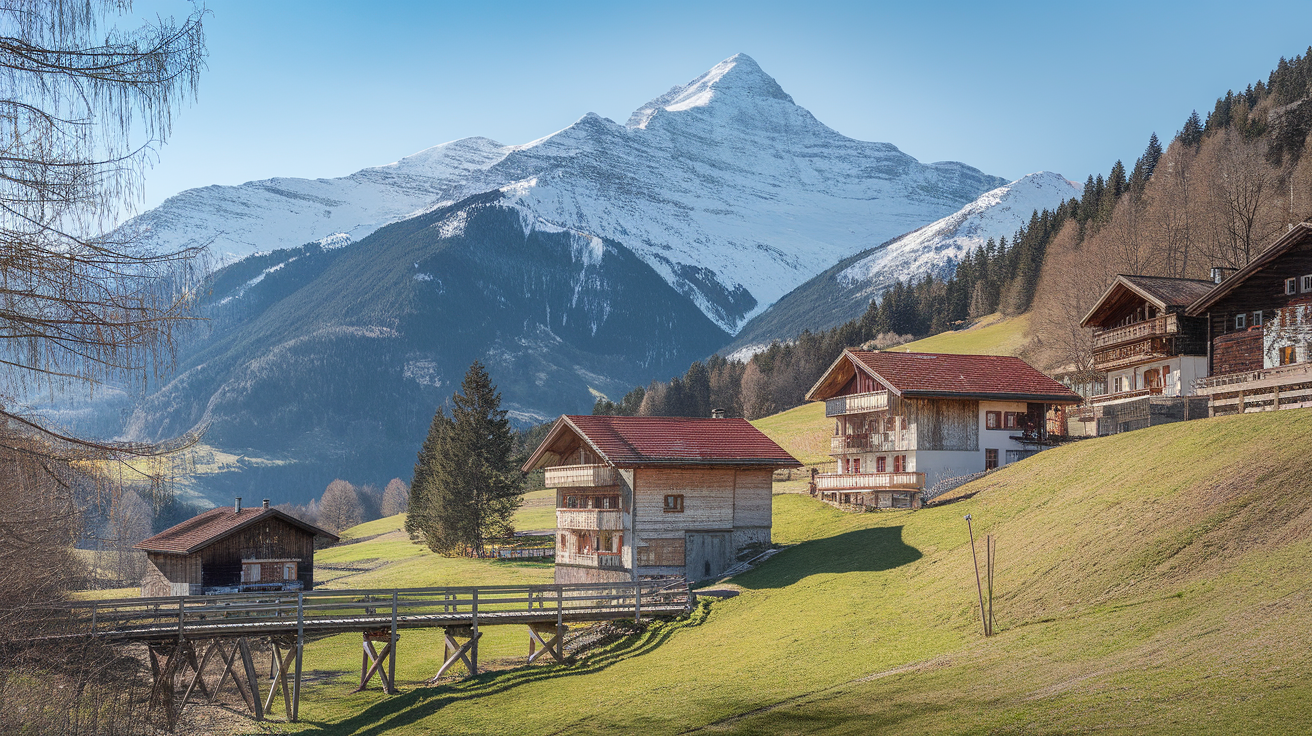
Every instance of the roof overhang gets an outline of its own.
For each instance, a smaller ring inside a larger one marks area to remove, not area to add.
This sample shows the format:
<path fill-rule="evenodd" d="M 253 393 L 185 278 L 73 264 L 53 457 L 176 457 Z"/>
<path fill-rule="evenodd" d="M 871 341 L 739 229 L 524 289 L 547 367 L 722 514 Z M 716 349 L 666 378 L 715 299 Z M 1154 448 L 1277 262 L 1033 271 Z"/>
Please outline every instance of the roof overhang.
<path fill-rule="evenodd" d="M 337 535 L 315 526 L 276 509 L 270 509 L 262 513 L 253 515 L 235 526 L 182 550 L 157 548 L 150 546 L 151 537 L 133 546 L 136 549 L 163 554 L 189 555 L 233 535 L 258 521 L 265 520 L 271 517 L 280 519 L 315 536 L 324 536 L 335 542 L 340 540 Z"/>
<path fill-rule="evenodd" d="M 1112 298 L 1114 294 L 1123 291 L 1127 291 L 1148 301 L 1161 310 L 1167 310 L 1167 305 L 1163 300 L 1135 284 L 1122 274 L 1118 276 L 1084 317 L 1080 323 L 1081 327 L 1091 327 L 1091 322 L 1114 308 L 1119 300 Z"/>
<path fill-rule="evenodd" d="M 1200 316 L 1218 301 L 1231 293 L 1248 278 L 1291 249 L 1305 241 L 1312 232 L 1312 223 L 1302 222 L 1296 224 L 1250 262 L 1231 276 L 1223 281 L 1212 291 L 1188 306 L 1185 312 L 1187 316 Z"/>
<path fill-rule="evenodd" d="M 1083 398 L 1073 393 L 1069 395 L 1049 394 L 991 393 L 962 393 L 940 392 L 907 391 L 902 395 L 906 398 L 958 399 L 986 401 L 1022 401 L 1036 403 L 1063 404 L 1077 404 L 1083 402 Z"/>
<path fill-rule="evenodd" d="M 896 395 L 902 395 L 900 391 L 889 382 L 880 376 L 861 361 L 852 356 L 849 349 L 845 349 L 822 375 L 804 397 L 806 401 L 822 401 L 835 396 L 859 370 L 880 382 L 887 390 Z"/>
<path fill-rule="evenodd" d="M 571 434 L 588 447 L 608 464 L 614 466 L 613 462 L 565 415 L 562 415 L 553 425 L 543 440 L 521 467 L 521 472 L 527 473 L 544 467 L 560 458 L 560 454 L 550 449 L 554 446 L 563 438 Z"/>

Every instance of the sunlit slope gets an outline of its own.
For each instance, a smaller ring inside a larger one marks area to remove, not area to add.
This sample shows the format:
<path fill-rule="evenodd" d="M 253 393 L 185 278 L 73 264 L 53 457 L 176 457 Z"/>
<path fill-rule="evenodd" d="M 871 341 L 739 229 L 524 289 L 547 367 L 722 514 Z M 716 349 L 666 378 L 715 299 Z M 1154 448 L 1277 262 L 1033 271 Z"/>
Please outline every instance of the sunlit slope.
<path fill-rule="evenodd" d="M 550 733 L 559 731 L 673 733 L 706 729 L 745 733 L 1059 733 L 1097 729 L 1117 733 L 1299 733 L 1312 723 L 1312 568 L 1312 490 L 1306 454 L 1312 443 L 1312 411 L 1291 411 L 1167 425 L 1050 450 L 961 490 L 978 494 L 959 503 L 913 512 L 843 514 L 802 495 L 775 496 L 775 541 L 794 545 L 739 579 L 742 595 L 712 604 L 708 616 L 665 626 L 571 669 L 541 666 L 383 698 L 376 693 L 305 702 L 301 711 L 328 733 Z M 998 537 L 998 636 L 980 638 L 972 561 L 963 515 L 973 514 L 977 538 L 989 532 Z"/>
<path fill-rule="evenodd" d="M 975 354 L 1017 356 L 1026 343 L 1029 318 L 1028 314 L 1007 318 L 994 314 L 982 319 L 975 325 L 965 330 L 945 332 L 900 346 L 892 349 L 898 351 L 958 354 Z"/>
<path fill-rule="evenodd" d="M 811 402 L 789 410 L 750 422 L 805 465 L 831 461 L 829 439 L 832 434 L 831 422 L 825 418 L 824 402 Z"/>

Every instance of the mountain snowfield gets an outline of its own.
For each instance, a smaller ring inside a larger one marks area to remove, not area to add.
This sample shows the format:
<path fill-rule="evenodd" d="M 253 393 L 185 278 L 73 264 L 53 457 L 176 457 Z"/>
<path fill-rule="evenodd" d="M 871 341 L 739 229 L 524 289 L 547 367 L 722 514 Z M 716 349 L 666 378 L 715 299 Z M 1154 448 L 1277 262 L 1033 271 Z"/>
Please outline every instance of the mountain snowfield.
<path fill-rule="evenodd" d="M 568 128 L 523 145 L 505 146 L 484 138 L 468 138 L 437 146 L 394 163 L 335 179 L 270 179 L 233 187 L 215 186 L 186 191 L 138 218 L 159 248 L 207 242 L 220 261 L 296 246 L 339 234 L 358 240 L 382 226 L 480 193 L 501 190 L 530 226 L 563 229 L 624 244 L 729 333 L 829 264 L 951 213 L 1004 181 L 957 162 L 923 164 L 889 144 L 853 140 L 831 130 L 794 102 L 752 59 L 741 53 L 637 109 L 624 126 L 590 112 Z"/>
<path fill-rule="evenodd" d="M 1064 201 L 1081 196 L 1083 187 L 1053 172 L 1038 172 L 987 192 L 955 213 L 898 238 L 839 272 L 837 280 L 844 285 L 865 284 L 885 284 L 897 279 L 904 280 L 927 273 L 943 275 L 990 238 L 1010 237 L 1022 226 L 1027 224 L 1035 211 L 1054 209 Z"/>
<path fill-rule="evenodd" d="M 990 238 L 1012 237 L 1021 226 L 1027 224 L 1035 210 L 1054 209 L 1066 200 L 1081 195 L 1082 188 L 1053 172 L 1038 172 L 989 191 L 956 212 L 913 231 L 843 260 L 797 287 L 742 327 L 724 353 L 741 360 L 768 347 L 773 340 L 788 340 L 808 329 L 813 331 L 835 326 L 857 317 L 896 280 L 909 281 L 929 273 L 941 278 L 950 276 L 959 261 Z"/>

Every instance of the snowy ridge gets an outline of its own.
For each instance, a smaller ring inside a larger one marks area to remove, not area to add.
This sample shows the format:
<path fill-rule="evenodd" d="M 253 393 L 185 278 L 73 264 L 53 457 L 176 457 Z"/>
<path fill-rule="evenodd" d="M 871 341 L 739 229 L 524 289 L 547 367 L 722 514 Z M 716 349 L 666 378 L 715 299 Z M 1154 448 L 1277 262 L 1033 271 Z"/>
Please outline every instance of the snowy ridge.
<path fill-rule="evenodd" d="M 899 238 L 840 272 L 836 278 L 844 287 L 873 282 L 891 284 L 894 279 L 905 280 L 916 275 L 933 272 L 939 274 L 985 243 L 990 238 L 1010 237 L 1022 226 L 1027 224 L 1035 210 L 1054 209 L 1066 200 L 1082 195 L 1082 187 L 1053 172 L 1038 172 L 987 192 L 955 213 Z"/>
<path fill-rule="evenodd" d="M 890 144 L 852 140 L 828 128 L 799 106 L 749 57 L 739 54 L 637 109 L 624 126 L 590 113 L 563 130 L 523 145 L 506 146 L 482 137 L 445 143 L 389 164 L 337 179 L 271 179 L 230 187 L 213 186 L 184 192 L 138 218 L 161 248 L 208 242 L 220 262 L 315 241 L 340 233 L 356 242 L 383 225 L 497 189 L 534 229 L 554 227 L 620 243 L 635 253 L 730 334 L 792 289 L 835 262 L 951 213 L 1004 181 L 957 162 L 922 164 Z M 462 225 L 453 219 L 446 225 L 455 234 Z"/>

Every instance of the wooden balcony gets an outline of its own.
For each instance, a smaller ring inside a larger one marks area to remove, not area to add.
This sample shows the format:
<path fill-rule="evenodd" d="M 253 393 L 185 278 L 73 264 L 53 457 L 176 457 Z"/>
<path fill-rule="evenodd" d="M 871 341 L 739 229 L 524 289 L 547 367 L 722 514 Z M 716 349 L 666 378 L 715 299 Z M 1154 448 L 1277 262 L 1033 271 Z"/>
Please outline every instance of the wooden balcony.
<path fill-rule="evenodd" d="M 817 489 L 822 491 L 843 490 L 863 490 L 896 489 L 919 490 L 925 488 L 925 474 L 918 472 L 901 472 L 899 473 L 831 473 L 821 474 L 816 477 Z"/>
<path fill-rule="evenodd" d="M 888 391 L 877 391 L 836 397 L 826 400 L 826 417 L 865 413 L 887 409 L 889 405 Z"/>
<path fill-rule="evenodd" d="M 602 487 L 618 485 L 619 479 L 618 472 L 615 468 L 601 464 L 575 465 L 549 467 L 545 469 L 545 488 L 553 488 Z"/>
<path fill-rule="evenodd" d="M 1173 335 L 1179 333 L 1179 319 L 1177 314 L 1172 313 L 1158 316 L 1152 319 L 1120 327 L 1095 331 L 1092 338 L 1094 350 L 1098 350 L 1143 340 L 1151 337 Z"/>
<path fill-rule="evenodd" d="M 557 529 L 618 531 L 623 529 L 622 511 L 618 509 L 556 509 Z"/>
<path fill-rule="evenodd" d="M 1108 372 L 1148 362 L 1166 360 L 1175 355 L 1176 351 L 1171 342 L 1171 338 L 1159 336 L 1149 336 L 1138 341 L 1104 349 L 1095 349 L 1093 353 L 1094 368 L 1100 372 Z"/>
<path fill-rule="evenodd" d="M 838 435 L 831 437 L 831 454 L 836 455 L 865 452 L 912 451 L 916 449 L 916 434 L 914 429 L 864 434 Z"/>
<path fill-rule="evenodd" d="M 620 553 L 586 554 L 582 553 L 563 552 L 558 549 L 555 558 L 555 564 L 567 564 L 612 569 L 624 569 L 623 558 Z"/>
<path fill-rule="evenodd" d="M 1134 390 L 1098 395 L 1089 397 L 1088 402 L 1091 405 L 1103 404 L 1126 399 L 1137 398 L 1156 395 L 1163 395 L 1163 387 L 1150 387 Z"/>

